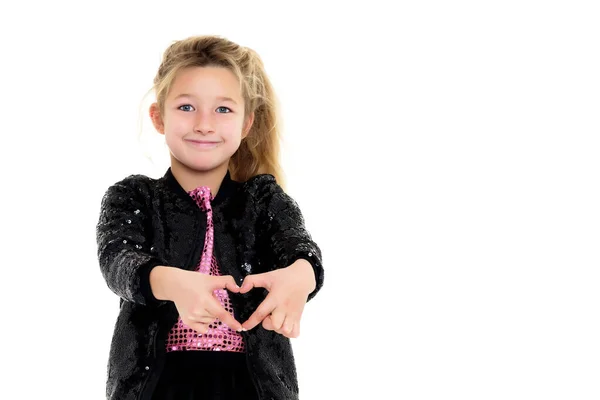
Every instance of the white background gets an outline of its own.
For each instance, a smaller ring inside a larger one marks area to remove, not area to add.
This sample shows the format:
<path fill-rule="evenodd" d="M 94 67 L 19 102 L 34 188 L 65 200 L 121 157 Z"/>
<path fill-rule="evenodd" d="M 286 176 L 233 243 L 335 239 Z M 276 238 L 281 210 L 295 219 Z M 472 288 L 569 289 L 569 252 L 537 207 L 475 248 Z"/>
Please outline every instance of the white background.
<path fill-rule="evenodd" d="M 286 144 L 283 161 L 291 195 L 298 201 L 314 239 L 322 247 L 326 276 L 324 289 L 305 309 L 301 337 L 294 341 L 302 400 L 361 398 L 407 399 L 598 399 L 600 366 L 599 282 L 600 196 L 599 188 L 600 16 L 591 1 L 362 2 L 200 2 L 37 2 L 0 5 L 0 58 L 2 282 L 1 354 L 3 399 L 103 399 L 109 345 L 119 300 L 105 285 L 96 260 L 95 229 L 102 195 L 109 185 L 134 172 L 160 177 L 166 168 L 166 149 L 147 145 L 157 138 L 149 123 L 143 97 L 150 87 L 164 49 L 174 40 L 197 34 L 218 34 L 255 49 L 262 57 L 284 108 Z"/>

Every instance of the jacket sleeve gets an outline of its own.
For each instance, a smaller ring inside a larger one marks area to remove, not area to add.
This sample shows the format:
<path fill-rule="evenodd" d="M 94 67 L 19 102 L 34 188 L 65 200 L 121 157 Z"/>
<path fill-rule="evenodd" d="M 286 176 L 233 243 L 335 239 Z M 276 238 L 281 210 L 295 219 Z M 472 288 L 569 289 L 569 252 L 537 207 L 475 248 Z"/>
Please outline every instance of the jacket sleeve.
<path fill-rule="evenodd" d="M 307 301 L 311 300 L 322 287 L 324 280 L 324 274 L 321 251 L 305 227 L 305 222 L 298 205 L 276 182 L 274 177 L 269 174 L 259 175 L 260 182 L 257 186 L 257 199 L 259 206 L 259 228 L 264 241 L 272 253 L 276 264 L 270 270 L 289 266 L 298 259 L 306 259 L 312 266 L 315 274 L 316 286 L 315 290 L 309 294 Z"/>
<path fill-rule="evenodd" d="M 149 281 L 150 270 L 158 265 L 165 265 L 162 261 L 150 254 L 151 238 L 151 220 L 147 206 L 137 178 L 132 176 L 111 186 L 106 192 L 102 200 L 99 220 L 97 224 L 96 235 L 98 250 L 98 256 L 101 272 L 109 288 L 122 299 L 144 305 L 159 305 L 167 302 L 157 300 L 152 293 Z"/>

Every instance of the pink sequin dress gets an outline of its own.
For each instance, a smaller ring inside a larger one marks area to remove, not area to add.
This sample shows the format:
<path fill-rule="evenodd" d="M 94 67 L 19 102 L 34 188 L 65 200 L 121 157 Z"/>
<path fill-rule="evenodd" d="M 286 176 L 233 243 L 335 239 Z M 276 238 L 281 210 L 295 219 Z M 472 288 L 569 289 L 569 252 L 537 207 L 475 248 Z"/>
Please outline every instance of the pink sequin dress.
<path fill-rule="evenodd" d="M 241 334 L 229 328 L 217 319 L 210 324 L 207 334 L 201 334 L 186 325 L 180 317 L 170 331 L 166 342 L 167 352 L 180 351 L 214 351 L 245 352 L 245 346 Z M 212 213 L 211 202 L 214 198 L 211 193 L 209 187 L 202 186 L 188 193 L 195 201 L 201 209 L 207 213 L 207 228 L 202 256 L 199 264 L 196 268 L 197 272 L 217 276 L 221 276 L 218 264 L 213 254 L 214 236 L 214 227 L 212 219 Z M 215 295 L 226 310 L 235 317 L 229 297 L 225 289 L 214 290 Z"/>

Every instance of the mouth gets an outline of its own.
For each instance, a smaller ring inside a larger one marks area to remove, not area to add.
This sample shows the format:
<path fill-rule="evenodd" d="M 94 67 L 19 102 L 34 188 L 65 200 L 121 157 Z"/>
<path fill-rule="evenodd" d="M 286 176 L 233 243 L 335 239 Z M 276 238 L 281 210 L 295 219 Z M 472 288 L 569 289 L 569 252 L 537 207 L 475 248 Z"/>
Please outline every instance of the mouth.
<path fill-rule="evenodd" d="M 186 142 L 187 142 L 191 145 L 197 148 L 204 149 L 217 147 L 221 142 L 210 141 L 198 140 L 191 140 L 187 139 Z"/>

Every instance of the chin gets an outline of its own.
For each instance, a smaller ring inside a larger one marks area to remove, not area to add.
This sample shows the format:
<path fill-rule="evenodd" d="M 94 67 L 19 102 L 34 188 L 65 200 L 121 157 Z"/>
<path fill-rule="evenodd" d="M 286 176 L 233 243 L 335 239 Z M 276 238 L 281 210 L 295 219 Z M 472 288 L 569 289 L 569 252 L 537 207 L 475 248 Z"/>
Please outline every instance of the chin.
<path fill-rule="evenodd" d="M 191 162 L 189 163 L 184 163 L 187 167 L 193 170 L 200 172 L 207 172 L 218 168 L 222 166 L 224 162 Z"/>
<path fill-rule="evenodd" d="M 225 164 L 229 164 L 229 158 L 223 159 L 223 155 L 213 154 L 181 154 L 180 158 L 175 153 L 171 152 L 171 163 L 175 162 L 191 170 L 201 172 L 207 172 L 221 167 Z"/>

